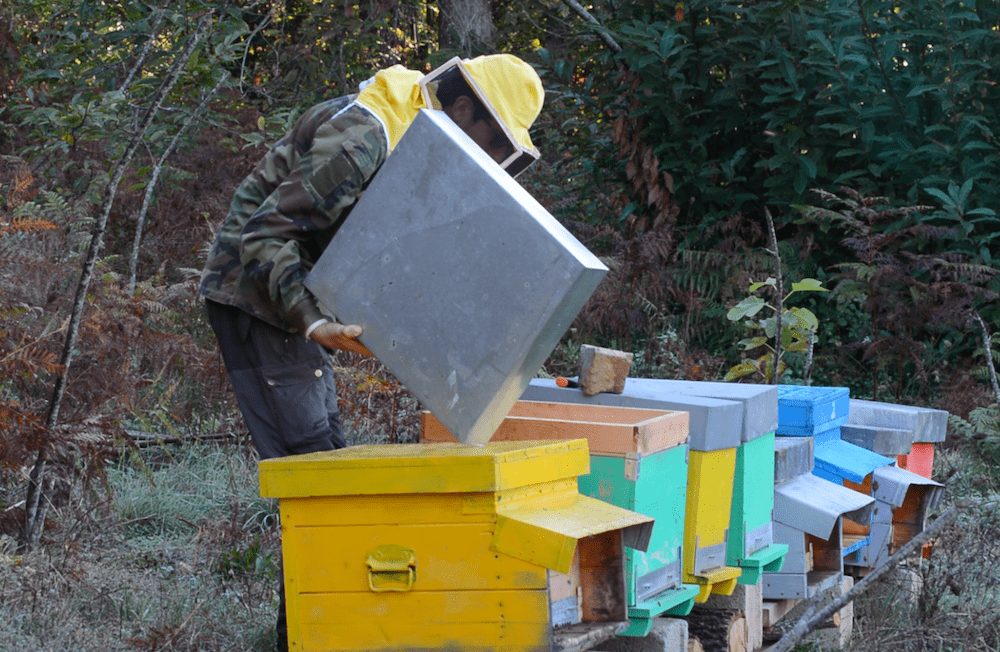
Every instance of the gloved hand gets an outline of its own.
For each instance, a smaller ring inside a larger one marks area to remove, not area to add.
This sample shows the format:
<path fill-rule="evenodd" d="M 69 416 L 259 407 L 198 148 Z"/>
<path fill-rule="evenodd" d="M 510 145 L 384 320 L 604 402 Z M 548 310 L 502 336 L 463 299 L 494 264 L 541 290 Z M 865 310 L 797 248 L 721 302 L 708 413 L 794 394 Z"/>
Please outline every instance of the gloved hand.
<path fill-rule="evenodd" d="M 355 339 L 363 333 L 361 327 L 356 325 L 346 325 L 328 321 L 315 328 L 310 334 L 310 338 L 325 347 L 332 349 L 339 349 L 368 356 L 372 355 L 369 349 Z"/>

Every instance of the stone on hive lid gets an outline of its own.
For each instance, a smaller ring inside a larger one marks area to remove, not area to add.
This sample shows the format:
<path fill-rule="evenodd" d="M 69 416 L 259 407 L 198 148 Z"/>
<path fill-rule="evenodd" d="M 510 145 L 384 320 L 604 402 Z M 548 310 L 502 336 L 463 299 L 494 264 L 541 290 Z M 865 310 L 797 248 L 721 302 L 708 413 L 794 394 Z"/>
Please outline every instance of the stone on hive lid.
<path fill-rule="evenodd" d="M 581 346 L 580 355 L 580 363 L 579 384 L 585 394 L 589 396 L 603 392 L 622 394 L 634 355 L 629 353 L 585 344 Z"/>
<path fill-rule="evenodd" d="M 463 443 L 487 442 L 605 274 L 608 269 L 471 140 L 441 111 L 421 111 L 364 193 L 307 278 L 306 286 L 341 322 L 362 326 L 361 342 Z"/>

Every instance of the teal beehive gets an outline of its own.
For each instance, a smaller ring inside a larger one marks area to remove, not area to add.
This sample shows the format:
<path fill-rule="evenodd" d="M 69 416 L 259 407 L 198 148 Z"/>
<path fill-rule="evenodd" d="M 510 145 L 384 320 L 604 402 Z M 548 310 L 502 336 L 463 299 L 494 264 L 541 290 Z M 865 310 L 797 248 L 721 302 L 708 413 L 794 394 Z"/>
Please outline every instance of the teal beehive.
<path fill-rule="evenodd" d="M 774 507 L 775 437 L 773 432 L 740 445 L 737 451 L 729 534 L 727 538 L 727 565 L 740 567 L 743 573 L 737 581 L 741 584 L 757 584 L 761 579 L 763 572 L 780 572 L 788 548 L 786 544 L 774 542 L 773 528 Z"/>
<path fill-rule="evenodd" d="M 629 509 L 654 518 L 652 537 L 647 552 L 626 549 L 626 569 L 630 627 L 623 634 L 627 636 L 646 636 L 651 629 L 653 618 L 660 615 L 684 616 L 690 613 L 699 590 L 697 586 L 682 583 L 683 543 L 687 486 L 687 445 L 678 445 L 669 449 L 645 454 L 636 461 L 609 455 L 591 454 L 591 473 L 578 479 L 580 493 L 597 498 L 618 506 L 630 505 Z"/>

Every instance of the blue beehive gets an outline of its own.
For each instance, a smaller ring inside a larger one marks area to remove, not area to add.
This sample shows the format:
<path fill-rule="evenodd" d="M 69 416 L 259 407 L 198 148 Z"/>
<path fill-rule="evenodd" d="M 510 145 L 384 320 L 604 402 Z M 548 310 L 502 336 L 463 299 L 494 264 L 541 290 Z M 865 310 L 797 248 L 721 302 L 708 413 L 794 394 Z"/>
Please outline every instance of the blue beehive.
<path fill-rule="evenodd" d="M 849 415 L 849 392 L 848 388 L 828 387 L 814 387 L 778 385 L 778 425 L 777 434 L 785 436 L 816 436 L 845 424 Z"/>

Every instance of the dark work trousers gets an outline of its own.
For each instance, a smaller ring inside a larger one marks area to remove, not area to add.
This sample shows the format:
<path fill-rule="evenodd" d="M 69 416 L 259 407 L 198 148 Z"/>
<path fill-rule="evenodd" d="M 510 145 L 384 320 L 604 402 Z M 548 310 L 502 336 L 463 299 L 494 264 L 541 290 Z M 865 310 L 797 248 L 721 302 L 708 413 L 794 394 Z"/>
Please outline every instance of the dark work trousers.
<path fill-rule="evenodd" d="M 237 308 L 206 300 L 206 310 L 217 339 L 240 408 L 261 459 L 342 448 L 346 446 L 339 415 L 333 370 L 326 352 L 319 344 L 275 327 Z M 287 634 L 283 569 L 282 574 L 277 629 L 279 650 L 287 650 Z"/>

